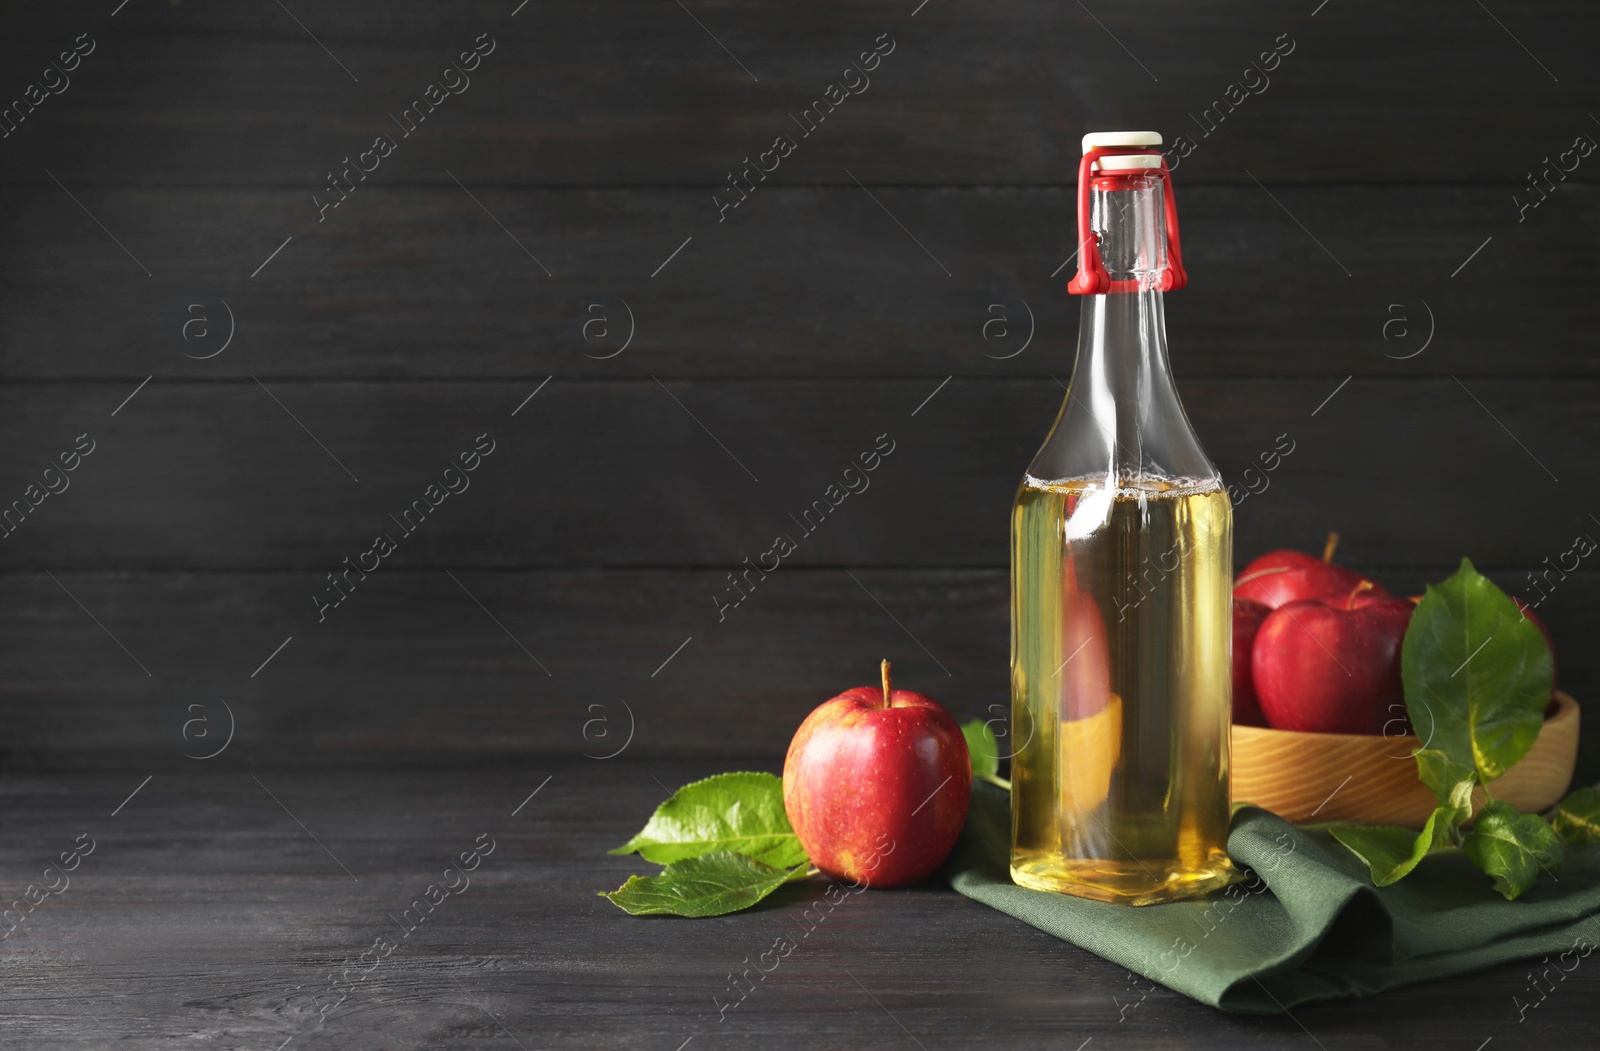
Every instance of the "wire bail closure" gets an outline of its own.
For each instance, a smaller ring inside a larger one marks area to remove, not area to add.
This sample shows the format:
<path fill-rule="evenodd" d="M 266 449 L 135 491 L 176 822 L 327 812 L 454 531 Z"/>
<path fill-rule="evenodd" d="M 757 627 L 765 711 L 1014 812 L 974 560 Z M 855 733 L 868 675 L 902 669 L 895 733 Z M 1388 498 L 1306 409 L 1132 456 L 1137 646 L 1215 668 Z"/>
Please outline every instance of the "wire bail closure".
<path fill-rule="evenodd" d="M 1067 284 L 1068 293 L 1080 295 L 1099 295 L 1115 292 L 1137 292 L 1139 282 L 1127 280 L 1112 281 L 1104 267 L 1100 252 L 1099 234 L 1090 228 L 1090 197 L 1094 163 L 1103 157 L 1129 155 L 1162 155 L 1158 149 L 1127 147 L 1094 147 L 1082 155 L 1078 177 L 1077 220 L 1080 253 L 1077 273 Z M 1184 288 L 1188 278 L 1182 263 L 1178 222 L 1170 172 L 1163 155 L 1159 169 L 1163 185 L 1167 246 L 1167 262 L 1154 287 L 1163 292 Z M 1102 177 L 1114 177 L 1120 173 L 1100 172 Z M 1129 169 L 1129 174 L 1154 169 Z"/>

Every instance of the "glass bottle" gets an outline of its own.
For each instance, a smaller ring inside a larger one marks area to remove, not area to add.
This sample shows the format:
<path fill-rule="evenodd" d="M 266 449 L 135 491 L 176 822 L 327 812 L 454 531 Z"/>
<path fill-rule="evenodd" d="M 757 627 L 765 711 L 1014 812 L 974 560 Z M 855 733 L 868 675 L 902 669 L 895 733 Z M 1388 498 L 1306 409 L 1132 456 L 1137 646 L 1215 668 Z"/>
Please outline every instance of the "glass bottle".
<path fill-rule="evenodd" d="M 1077 356 L 1069 389 L 1050 434 L 1028 469 L 1014 504 L 1012 527 L 1012 641 L 1013 739 L 1023 742 L 1013 761 L 1011 877 L 1021 886 L 1134 905 L 1199 896 L 1235 878 L 1228 857 L 1232 506 L 1216 470 L 1201 448 L 1178 398 L 1168 362 L 1162 293 L 1185 283 L 1169 180 L 1152 132 L 1086 135 L 1079 185 L 1079 272 L 1068 289 L 1084 295 Z"/>

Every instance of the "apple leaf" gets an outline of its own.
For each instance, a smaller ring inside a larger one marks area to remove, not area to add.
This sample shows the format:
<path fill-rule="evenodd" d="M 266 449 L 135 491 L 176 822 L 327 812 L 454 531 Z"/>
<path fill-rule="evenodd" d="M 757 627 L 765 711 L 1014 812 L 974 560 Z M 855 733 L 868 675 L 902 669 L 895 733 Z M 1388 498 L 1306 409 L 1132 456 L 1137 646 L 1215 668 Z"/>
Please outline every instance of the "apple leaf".
<path fill-rule="evenodd" d="M 1600 789 L 1585 786 L 1570 793 L 1558 804 L 1550 823 L 1565 843 L 1577 845 L 1600 842 Z"/>
<path fill-rule="evenodd" d="M 616 891 L 599 893 L 631 915 L 672 915 L 697 918 L 722 915 L 750 907 L 787 882 L 804 878 L 808 866 L 803 862 L 791 868 L 776 868 L 744 855 L 723 850 L 670 863 L 658 876 L 632 876 Z"/>
<path fill-rule="evenodd" d="M 1477 778 L 1475 768 L 1455 761 L 1440 749 L 1422 749 L 1415 755 L 1420 778 L 1432 791 L 1441 807 L 1452 810 L 1450 820 L 1452 825 L 1462 825 L 1471 818 L 1471 793 Z"/>
<path fill-rule="evenodd" d="M 1454 833 L 1456 808 L 1451 804 L 1435 808 L 1420 833 L 1400 826 L 1367 826 L 1355 825 L 1329 828 L 1330 833 L 1368 865 L 1375 886 L 1386 886 L 1409 874 L 1424 857 L 1433 850 L 1450 845 Z"/>
<path fill-rule="evenodd" d="M 1427 749 L 1442 751 L 1454 765 L 1471 765 L 1484 785 L 1494 780 L 1525 755 L 1539 733 L 1552 688 L 1553 663 L 1550 651 L 1537 627 L 1520 613 L 1514 602 L 1463 558 L 1459 571 L 1440 585 L 1429 586 L 1411 620 L 1402 645 L 1402 673 L 1408 716 Z"/>
<path fill-rule="evenodd" d="M 736 772 L 717 775 L 682 787 L 656 809 L 643 829 L 628 842 L 608 852 L 615 855 L 637 852 L 647 860 L 663 865 L 717 852 L 732 852 L 784 869 L 807 863 L 807 856 L 785 813 L 781 779 L 769 773 Z"/>
<path fill-rule="evenodd" d="M 973 719 L 961 727 L 970 755 L 974 778 L 997 777 L 999 769 L 999 748 L 996 736 L 987 723 L 981 720 Z"/>
<path fill-rule="evenodd" d="M 1382 887 L 1408 874 L 1429 851 L 1459 842 L 1472 863 L 1494 879 L 1494 888 L 1510 901 L 1523 893 L 1544 869 L 1553 875 L 1563 863 L 1563 842 L 1600 841 L 1600 792 L 1581 789 L 1556 809 L 1556 829 L 1536 815 L 1524 815 L 1503 801 L 1488 802 L 1465 840 L 1459 830 L 1472 816 L 1472 790 L 1497 778 L 1526 754 L 1540 731 L 1552 687 L 1553 658 L 1541 632 L 1508 596 L 1463 559 L 1458 572 L 1441 584 L 1429 587 L 1411 619 L 1402 646 L 1402 675 L 1408 715 L 1424 745 L 1415 755 L 1419 777 L 1439 801 L 1420 834 L 1395 826 L 1347 826 L 1330 830 L 1337 839 L 1367 863 L 1375 884 Z"/>
<path fill-rule="evenodd" d="M 1523 814 L 1504 801 L 1495 800 L 1488 803 L 1480 813 L 1471 832 L 1462 843 L 1463 849 L 1476 866 L 1493 878 L 1495 890 L 1508 900 L 1514 900 L 1531 886 L 1542 870 L 1554 876 L 1561 868 L 1564 855 L 1562 840 L 1545 820 L 1537 815 Z"/>

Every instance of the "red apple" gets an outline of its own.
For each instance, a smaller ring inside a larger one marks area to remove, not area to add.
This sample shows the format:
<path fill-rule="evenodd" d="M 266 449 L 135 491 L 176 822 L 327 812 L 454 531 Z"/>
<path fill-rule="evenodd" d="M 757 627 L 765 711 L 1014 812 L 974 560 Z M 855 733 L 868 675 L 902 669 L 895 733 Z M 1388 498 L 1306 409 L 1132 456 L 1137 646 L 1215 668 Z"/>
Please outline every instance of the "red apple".
<path fill-rule="evenodd" d="M 1073 583 L 1063 587 L 1060 618 L 1062 663 L 1054 675 L 1059 691 L 1061 719 L 1068 721 L 1088 718 L 1105 709 L 1112 695 L 1108 635 L 1100 608 L 1090 593 L 1076 589 L 1075 578 L 1070 569 L 1063 579 Z"/>
<path fill-rule="evenodd" d="M 1513 600 L 1521 613 L 1537 627 L 1544 638 L 1551 652 L 1553 678 L 1552 683 L 1552 693 L 1557 687 L 1557 667 L 1553 641 L 1545 624 L 1533 611 L 1531 607 L 1513 596 Z"/>
<path fill-rule="evenodd" d="M 1269 724 L 1277 729 L 1331 733 L 1381 734 L 1405 713 L 1400 661 L 1402 641 L 1414 608 L 1409 601 L 1380 594 L 1370 582 L 1362 581 L 1348 593 L 1286 603 L 1268 615 L 1259 628 L 1252 650 L 1253 680 L 1260 706 Z"/>
<path fill-rule="evenodd" d="M 1255 692 L 1252 667 L 1252 647 L 1261 624 L 1272 611 L 1266 605 L 1246 599 L 1235 597 L 1232 603 L 1232 721 L 1235 725 L 1266 726 L 1266 721 Z"/>
<path fill-rule="evenodd" d="M 1315 598 L 1332 594 L 1346 594 L 1365 579 L 1353 570 L 1332 563 L 1331 559 L 1338 542 L 1338 533 L 1330 533 L 1323 555 L 1320 559 L 1307 553 L 1290 550 L 1277 550 L 1261 556 L 1248 564 L 1235 582 L 1235 595 L 1275 609 L 1288 602 Z M 1384 589 L 1374 583 L 1371 590 L 1379 596 L 1388 596 Z"/>
<path fill-rule="evenodd" d="M 783 773 L 784 804 L 789 820 L 813 864 L 830 876 L 878 887 L 902 886 L 926 879 L 943 864 L 964 824 L 971 795 L 972 768 L 964 736 L 954 719 L 936 701 L 915 692 L 891 689 L 889 661 L 882 662 L 882 688 L 861 687 L 848 690 L 814 709 L 799 727 L 788 750 Z"/>

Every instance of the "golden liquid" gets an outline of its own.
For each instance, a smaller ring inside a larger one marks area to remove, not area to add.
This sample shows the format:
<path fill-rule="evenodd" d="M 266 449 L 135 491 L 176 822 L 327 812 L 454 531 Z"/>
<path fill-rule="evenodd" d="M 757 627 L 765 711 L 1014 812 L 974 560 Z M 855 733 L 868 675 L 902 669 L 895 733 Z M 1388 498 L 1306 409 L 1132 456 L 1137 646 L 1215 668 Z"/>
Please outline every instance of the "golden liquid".
<path fill-rule="evenodd" d="M 1017 494 L 1013 522 L 1012 740 L 1021 742 L 1012 763 L 1013 879 L 1021 886 L 1137 905 L 1196 896 L 1227 884 L 1234 875 L 1225 849 L 1229 822 L 1228 742 L 1231 686 L 1231 503 L 1221 488 L 1181 487 L 1107 490 L 1101 481 L 1075 481 L 1042 486 L 1030 479 Z"/>

